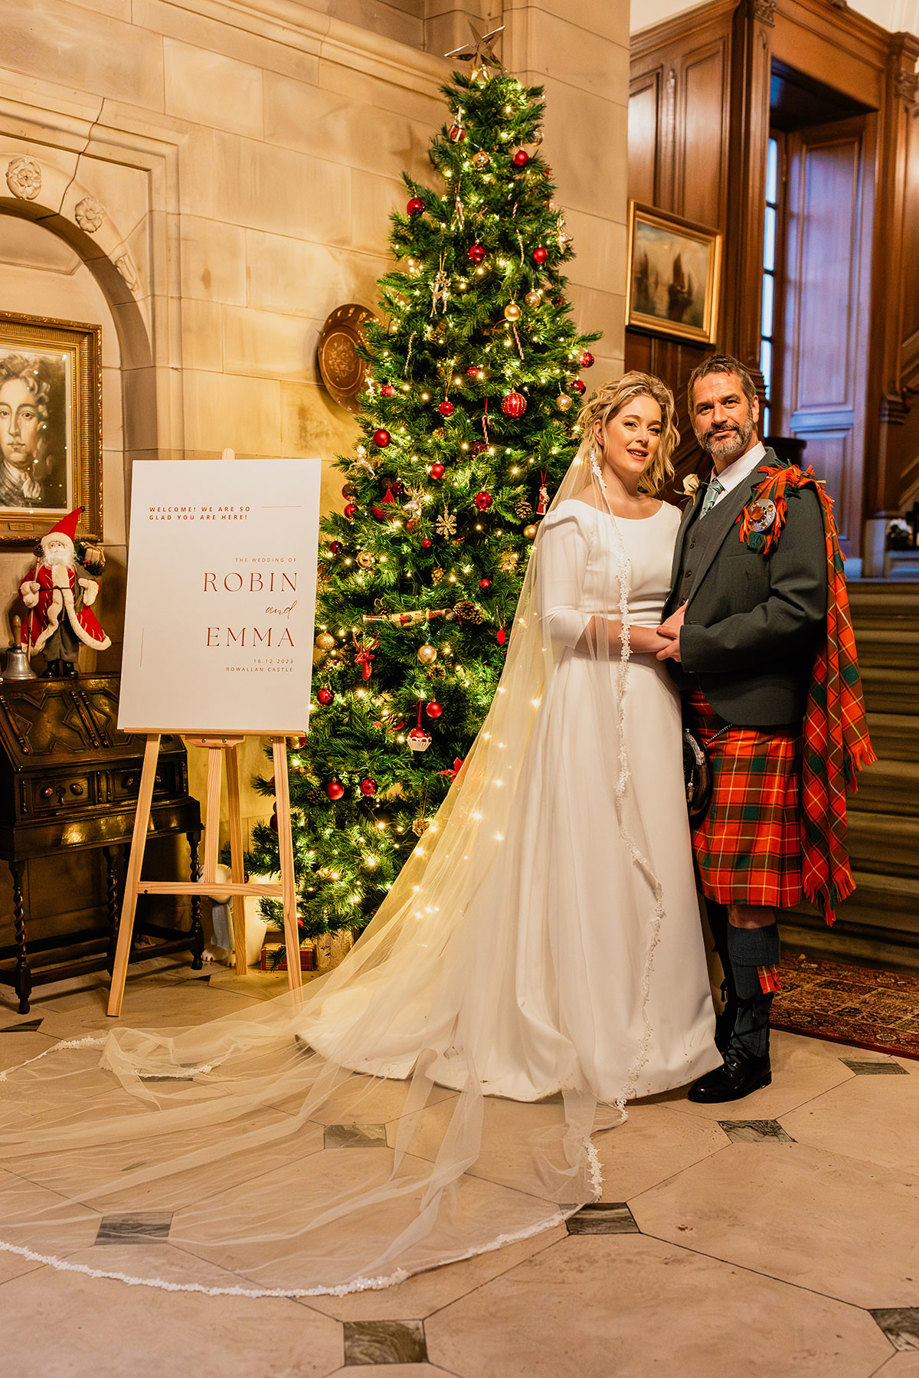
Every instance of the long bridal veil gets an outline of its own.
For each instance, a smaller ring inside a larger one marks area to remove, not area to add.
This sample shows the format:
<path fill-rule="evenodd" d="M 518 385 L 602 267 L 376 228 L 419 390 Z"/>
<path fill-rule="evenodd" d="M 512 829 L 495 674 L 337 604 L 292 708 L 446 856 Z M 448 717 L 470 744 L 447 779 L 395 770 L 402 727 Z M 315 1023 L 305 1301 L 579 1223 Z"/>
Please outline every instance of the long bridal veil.
<path fill-rule="evenodd" d="M 376 1287 L 552 1227 L 597 1195 L 601 1183 L 591 1133 L 619 1122 L 640 1082 L 649 1036 L 646 996 L 662 912 L 661 885 L 652 870 L 633 789 L 624 723 L 628 680 L 629 561 L 590 457 L 589 429 L 535 541 L 495 702 L 449 794 L 373 920 L 343 964 L 304 989 L 196 1027 L 170 1032 L 117 1027 L 103 1035 L 68 1040 L 0 1077 L 0 1248 L 64 1268 L 172 1289 L 292 1296 Z M 608 896 L 610 925 L 622 906 L 639 915 L 626 955 L 637 1002 L 618 1067 L 597 1069 L 572 1031 L 574 1010 L 582 1022 L 591 972 L 573 920 L 580 877 L 565 861 L 566 831 L 621 859 L 616 891 Z M 557 559 L 562 503 L 581 500 L 582 567 L 610 549 L 600 524 L 612 522 L 614 559 L 607 595 L 591 607 L 578 573 Z M 550 729 L 565 700 L 553 691 L 561 668 L 572 655 L 591 660 L 591 701 L 562 734 Z M 578 753 L 590 752 L 608 784 L 604 797 L 581 797 Z M 621 639 L 605 635 L 608 620 L 624 623 Z"/>

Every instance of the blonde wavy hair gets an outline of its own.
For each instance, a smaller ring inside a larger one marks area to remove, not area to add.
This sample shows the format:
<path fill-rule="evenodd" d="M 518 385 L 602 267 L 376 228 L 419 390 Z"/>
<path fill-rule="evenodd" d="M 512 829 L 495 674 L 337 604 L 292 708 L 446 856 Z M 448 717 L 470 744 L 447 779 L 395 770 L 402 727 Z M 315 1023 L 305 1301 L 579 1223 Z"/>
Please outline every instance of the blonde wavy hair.
<path fill-rule="evenodd" d="M 681 438 L 676 425 L 676 406 L 673 393 L 658 377 L 639 371 L 630 371 L 602 386 L 583 406 L 577 419 L 582 434 L 581 449 L 586 455 L 595 440 L 594 428 L 597 422 L 603 432 L 609 419 L 634 397 L 647 396 L 658 402 L 661 412 L 661 436 L 656 455 L 639 480 L 639 491 L 650 496 L 658 494 L 675 473 L 671 458 Z"/>

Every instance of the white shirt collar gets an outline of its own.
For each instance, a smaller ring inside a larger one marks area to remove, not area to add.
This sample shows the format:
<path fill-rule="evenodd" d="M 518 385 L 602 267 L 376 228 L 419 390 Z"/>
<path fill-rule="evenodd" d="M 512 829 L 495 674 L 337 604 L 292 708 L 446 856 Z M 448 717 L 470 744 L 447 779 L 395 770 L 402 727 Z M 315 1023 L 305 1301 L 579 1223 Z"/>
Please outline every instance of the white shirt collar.
<path fill-rule="evenodd" d="M 725 468 L 721 474 L 716 475 L 723 491 L 718 500 L 725 494 L 733 490 L 751 476 L 763 461 L 766 451 L 763 442 L 759 441 L 755 446 Z"/>

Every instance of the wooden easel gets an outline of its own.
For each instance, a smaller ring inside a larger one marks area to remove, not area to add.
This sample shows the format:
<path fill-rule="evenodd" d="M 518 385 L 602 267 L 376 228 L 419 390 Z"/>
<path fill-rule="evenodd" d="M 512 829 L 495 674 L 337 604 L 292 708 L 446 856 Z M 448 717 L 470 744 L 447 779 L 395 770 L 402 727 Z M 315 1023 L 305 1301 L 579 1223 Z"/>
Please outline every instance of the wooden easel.
<path fill-rule="evenodd" d="M 243 897 L 249 895 L 282 899 L 289 986 L 294 993 L 302 987 L 286 747 L 286 736 L 272 736 L 280 863 L 280 882 L 249 883 L 244 878 L 237 748 L 250 733 L 191 735 L 185 740 L 208 751 L 204 869 L 196 880 L 171 882 L 145 881 L 141 879 L 161 735 L 154 732 L 147 737 L 107 1011 L 108 1016 L 120 1016 L 133 935 L 138 894 L 189 895 L 225 892 L 232 896 L 236 974 L 242 975 L 247 967 Z M 230 838 L 231 882 L 217 880 L 222 763 L 226 763 Z"/>

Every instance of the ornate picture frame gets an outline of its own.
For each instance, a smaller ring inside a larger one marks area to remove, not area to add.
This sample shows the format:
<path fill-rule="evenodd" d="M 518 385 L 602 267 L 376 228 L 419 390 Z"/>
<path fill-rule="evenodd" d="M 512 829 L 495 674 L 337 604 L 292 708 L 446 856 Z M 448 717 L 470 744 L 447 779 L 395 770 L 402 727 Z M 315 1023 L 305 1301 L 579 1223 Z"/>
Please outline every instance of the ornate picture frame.
<path fill-rule="evenodd" d="M 0 312 L 0 547 L 29 547 L 67 512 L 80 505 L 84 507 L 79 533 L 85 539 L 102 540 L 102 390 L 101 325 Z"/>
<path fill-rule="evenodd" d="M 721 272 L 722 234 L 716 230 L 655 209 L 632 200 L 629 205 L 628 274 L 626 321 L 628 327 L 700 344 L 714 344 L 716 339 Z"/>

